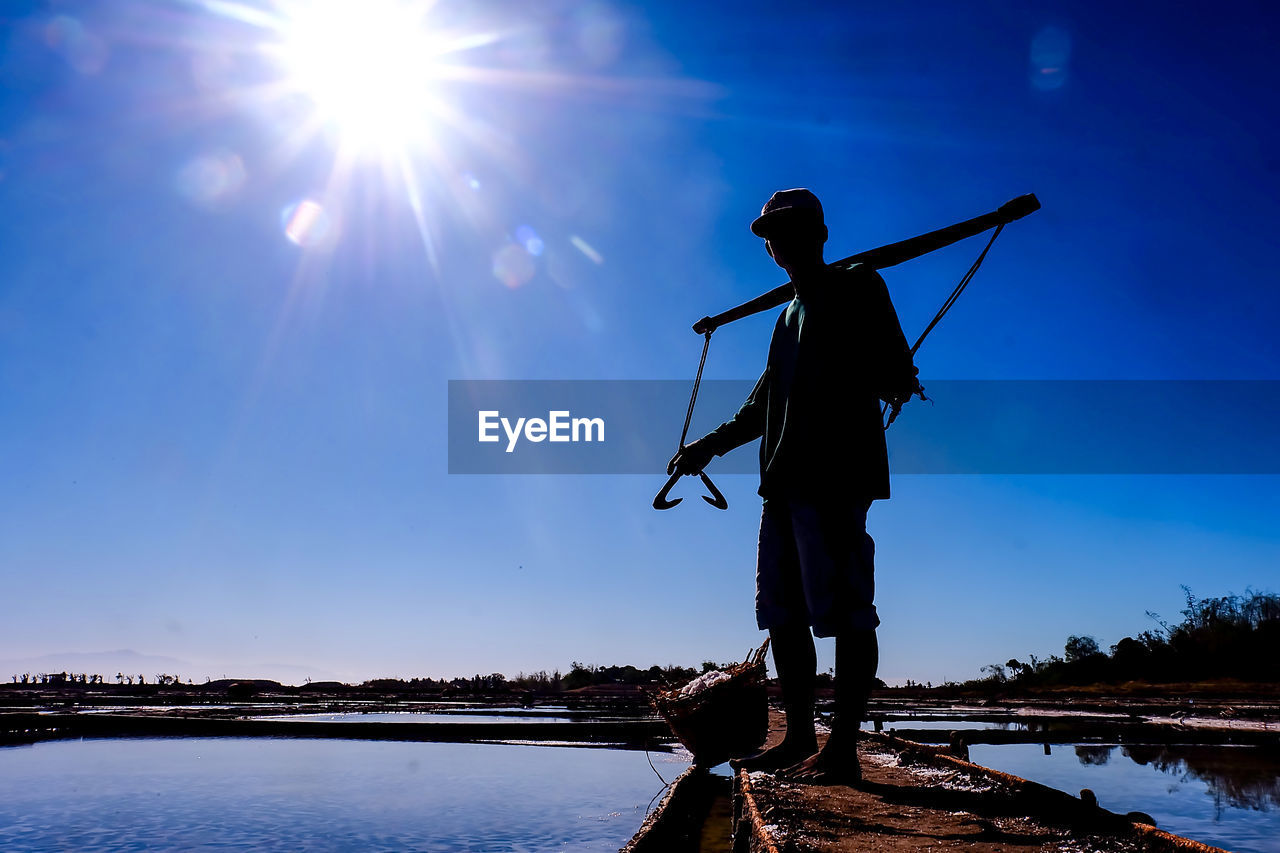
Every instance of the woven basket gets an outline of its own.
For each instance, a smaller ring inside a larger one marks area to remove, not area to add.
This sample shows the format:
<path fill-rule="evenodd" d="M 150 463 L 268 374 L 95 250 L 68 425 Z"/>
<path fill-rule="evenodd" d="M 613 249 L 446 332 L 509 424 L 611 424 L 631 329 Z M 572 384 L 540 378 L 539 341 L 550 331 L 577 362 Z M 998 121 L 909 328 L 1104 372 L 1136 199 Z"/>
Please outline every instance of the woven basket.
<path fill-rule="evenodd" d="M 770 642 L 767 638 L 762 646 L 742 662 L 723 671 L 730 677 L 690 696 L 680 696 L 679 687 L 649 695 L 652 705 L 667 722 L 678 739 L 694 755 L 695 765 L 710 767 L 754 751 L 764 743 L 768 733 L 768 709 L 765 682 L 767 672 L 764 660 Z"/>

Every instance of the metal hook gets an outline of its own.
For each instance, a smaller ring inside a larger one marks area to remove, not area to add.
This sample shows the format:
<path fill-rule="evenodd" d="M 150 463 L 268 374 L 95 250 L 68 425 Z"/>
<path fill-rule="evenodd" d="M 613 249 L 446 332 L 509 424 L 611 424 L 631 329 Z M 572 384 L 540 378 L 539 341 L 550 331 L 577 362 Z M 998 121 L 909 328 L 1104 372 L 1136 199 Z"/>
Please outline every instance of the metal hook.
<path fill-rule="evenodd" d="M 680 503 L 684 499 L 678 498 L 670 501 L 667 497 L 670 490 L 682 475 L 679 471 L 671 476 L 661 490 L 655 497 L 652 504 L 653 508 L 659 510 L 663 510 L 671 508 Z"/>
<path fill-rule="evenodd" d="M 678 472 L 672 474 L 661 490 L 655 497 L 652 504 L 654 509 L 661 510 L 669 509 L 680 503 L 684 498 L 668 499 L 668 493 L 683 474 Z M 703 495 L 702 498 L 709 504 L 718 509 L 727 510 L 727 501 L 705 472 L 697 472 L 706 488 L 711 492 L 711 496 Z"/>
<path fill-rule="evenodd" d="M 723 510 L 727 509 L 727 501 L 705 472 L 698 472 L 703 483 L 713 496 L 702 495 L 703 499 L 715 508 Z"/>

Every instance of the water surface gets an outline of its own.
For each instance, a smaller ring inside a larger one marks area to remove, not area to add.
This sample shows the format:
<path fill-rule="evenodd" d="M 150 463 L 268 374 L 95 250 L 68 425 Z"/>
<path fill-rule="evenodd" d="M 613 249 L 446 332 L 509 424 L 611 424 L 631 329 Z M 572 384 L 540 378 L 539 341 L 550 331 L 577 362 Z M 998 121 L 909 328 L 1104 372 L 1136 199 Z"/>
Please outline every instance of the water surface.
<path fill-rule="evenodd" d="M 1257 747 L 1216 745 L 1054 745 L 1047 757 L 1039 744 L 970 745 L 971 761 L 1076 794 L 1084 787 L 1094 791 L 1101 806 L 1115 812 L 1142 811 L 1153 817 L 1161 829 L 1240 853 L 1280 853 L 1280 754 Z"/>
<path fill-rule="evenodd" d="M 1026 729 L 1026 724 L 1011 721 L 1007 722 L 951 720 L 921 719 L 901 720 L 883 721 L 883 731 L 887 733 L 892 729 L 901 730 L 915 729 L 924 730 L 956 731 L 977 730 L 1008 730 L 1017 731 Z M 867 721 L 860 727 L 865 730 L 874 730 L 874 722 Z"/>
<path fill-rule="evenodd" d="M 441 713 L 425 712 L 354 712 L 350 713 L 312 713 L 257 716 L 253 719 L 285 721 L 314 722 L 443 723 L 477 723 L 534 724 L 550 722 L 560 723 L 582 721 L 583 717 L 573 717 L 562 715 L 540 714 L 489 714 L 445 712 Z M 596 716 L 591 716 L 591 721 L 621 719 Z"/>
<path fill-rule="evenodd" d="M 642 751 L 556 747 L 313 739 L 241 738 L 139 739 L 64 740 L 0 749 L 0 849 L 10 853 L 26 851 L 256 850 L 275 851 L 471 851 L 618 850 L 639 828 L 651 799 L 662 787 Z M 669 780 L 686 766 L 679 755 L 652 754 L 653 761 Z"/>

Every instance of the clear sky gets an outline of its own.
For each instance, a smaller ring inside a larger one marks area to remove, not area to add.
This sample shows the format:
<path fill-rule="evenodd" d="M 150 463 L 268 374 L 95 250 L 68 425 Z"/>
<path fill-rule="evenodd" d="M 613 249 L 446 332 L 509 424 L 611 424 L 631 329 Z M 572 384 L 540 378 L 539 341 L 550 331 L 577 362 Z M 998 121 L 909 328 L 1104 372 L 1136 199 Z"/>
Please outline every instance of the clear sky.
<path fill-rule="evenodd" d="M 689 325 L 785 280 L 746 227 L 773 190 L 808 185 L 826 205 L 830 260 L 986 212 L 1019 193 L 1036 192 L 1045 209 L 1008 227 L 973 284 L 916 358 L 924 379 L 1280 379 L 1275 228 L 1280 221 L 1275 10 L 1262 3 L 848 3 L 394 2 L 8 2 L 0 15 L 0 660 L 125 648 L 248 676 L 287 663 L 347 679 L 567 669 L 571 661 L 646 665 L 736 659 L 760 641 L 751 608 L 759 501 L 753 476 L 722 475 L 728 513 L 694 500 L 660 514 L 649 503 L 665 476 L 449 476 L 445 404 L 448 379 L 692 379 L 701 344 Z M 884 679 L 961 680 L 1012 656 L 1059 654 L 1068 633 L 1094 634 L 1104 647 L 1178 614 L 1184 583 L 1201 596 L 1280 588 L 1280 478 L 1272 476 L 895 476 L 892 499 L 873 506 Z M 909 338 L 924 326 L 981 247 L 972 240 L 884 273 Z M 753 379 L 764 364 L 772 312 L 717 332 L 706 377 Z M 695 434 L 733 413 L 698 410 Z"/>

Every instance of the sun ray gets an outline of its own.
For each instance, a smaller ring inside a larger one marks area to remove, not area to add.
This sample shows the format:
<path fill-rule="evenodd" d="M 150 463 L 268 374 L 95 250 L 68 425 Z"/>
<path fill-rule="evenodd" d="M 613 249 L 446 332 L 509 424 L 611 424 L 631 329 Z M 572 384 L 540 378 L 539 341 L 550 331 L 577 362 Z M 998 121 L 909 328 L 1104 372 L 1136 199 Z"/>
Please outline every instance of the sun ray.
<path fill-rule="evenodd" d="M 433 270 L 438 274 L 439 270 L 439 263 L 436 251 L 435 244 L 425 219 L 425 213 L 417 177 L 414 172 L 412 163 L 407 155 L 402 151 L 398 160 L 403 181 L 408 194 L 408 199 L 419 233 Z"/>
<path fill-rule="evenodd" d="M 432 0 L 269 0 L 253 5 L 237 0 L 187 0 L 183 5 L 206 18 L 223 20 L 226 26 L 204 26 L 207 42 L 181 33 L 185 45 L 213 56 L 248 55 L 234 84 L 212 93 L 224 105 L 256 114 L 279 127 L 267 155 L 267 169 L 281 175 L 295 163 L 329 149 L 328 173 L 317 201 L 339 226 L 354 183 L 374 178 L 382 200 L 404 204 L 433 272 L 439 277 L 442 260 L 438 230 L 444 210 L 481 232 L 502 232 L 511 227 L 500 211 L 488 209 L 500 195 L 479 193 L 470 175 L 484 169 L 518 183 L 536 184 L 540 174 L 530 149 L 493 112 L 478 108 L 489 94 L 518 93 L 549 99 L 609 104 L 616 107 L 655 110 L 676 101 L 706 102 L 723 94 L 716 85 L 683 78 L 570 73 L 546 67 L 504 67 L 501 45 L 526 37 L 529 28 L 509 19 L 498 26 L 478 20 L 470 28 L 434 19 Z"/>
<path fill-rule="evenodd" d="M 723 87 L 712 82 L 681 78 L 624 77 L 614 76 L 574 74 L 562 72 L 500 68 L 448 63 L 441 63 L 437 71 L 437 78 L 444 81 L 454 81 L 495 87 L 516 91 L 528 91 L 585 98 L 603 98 L 613 102 L 620 97 L 713 99 L 727 94 Z"/>

